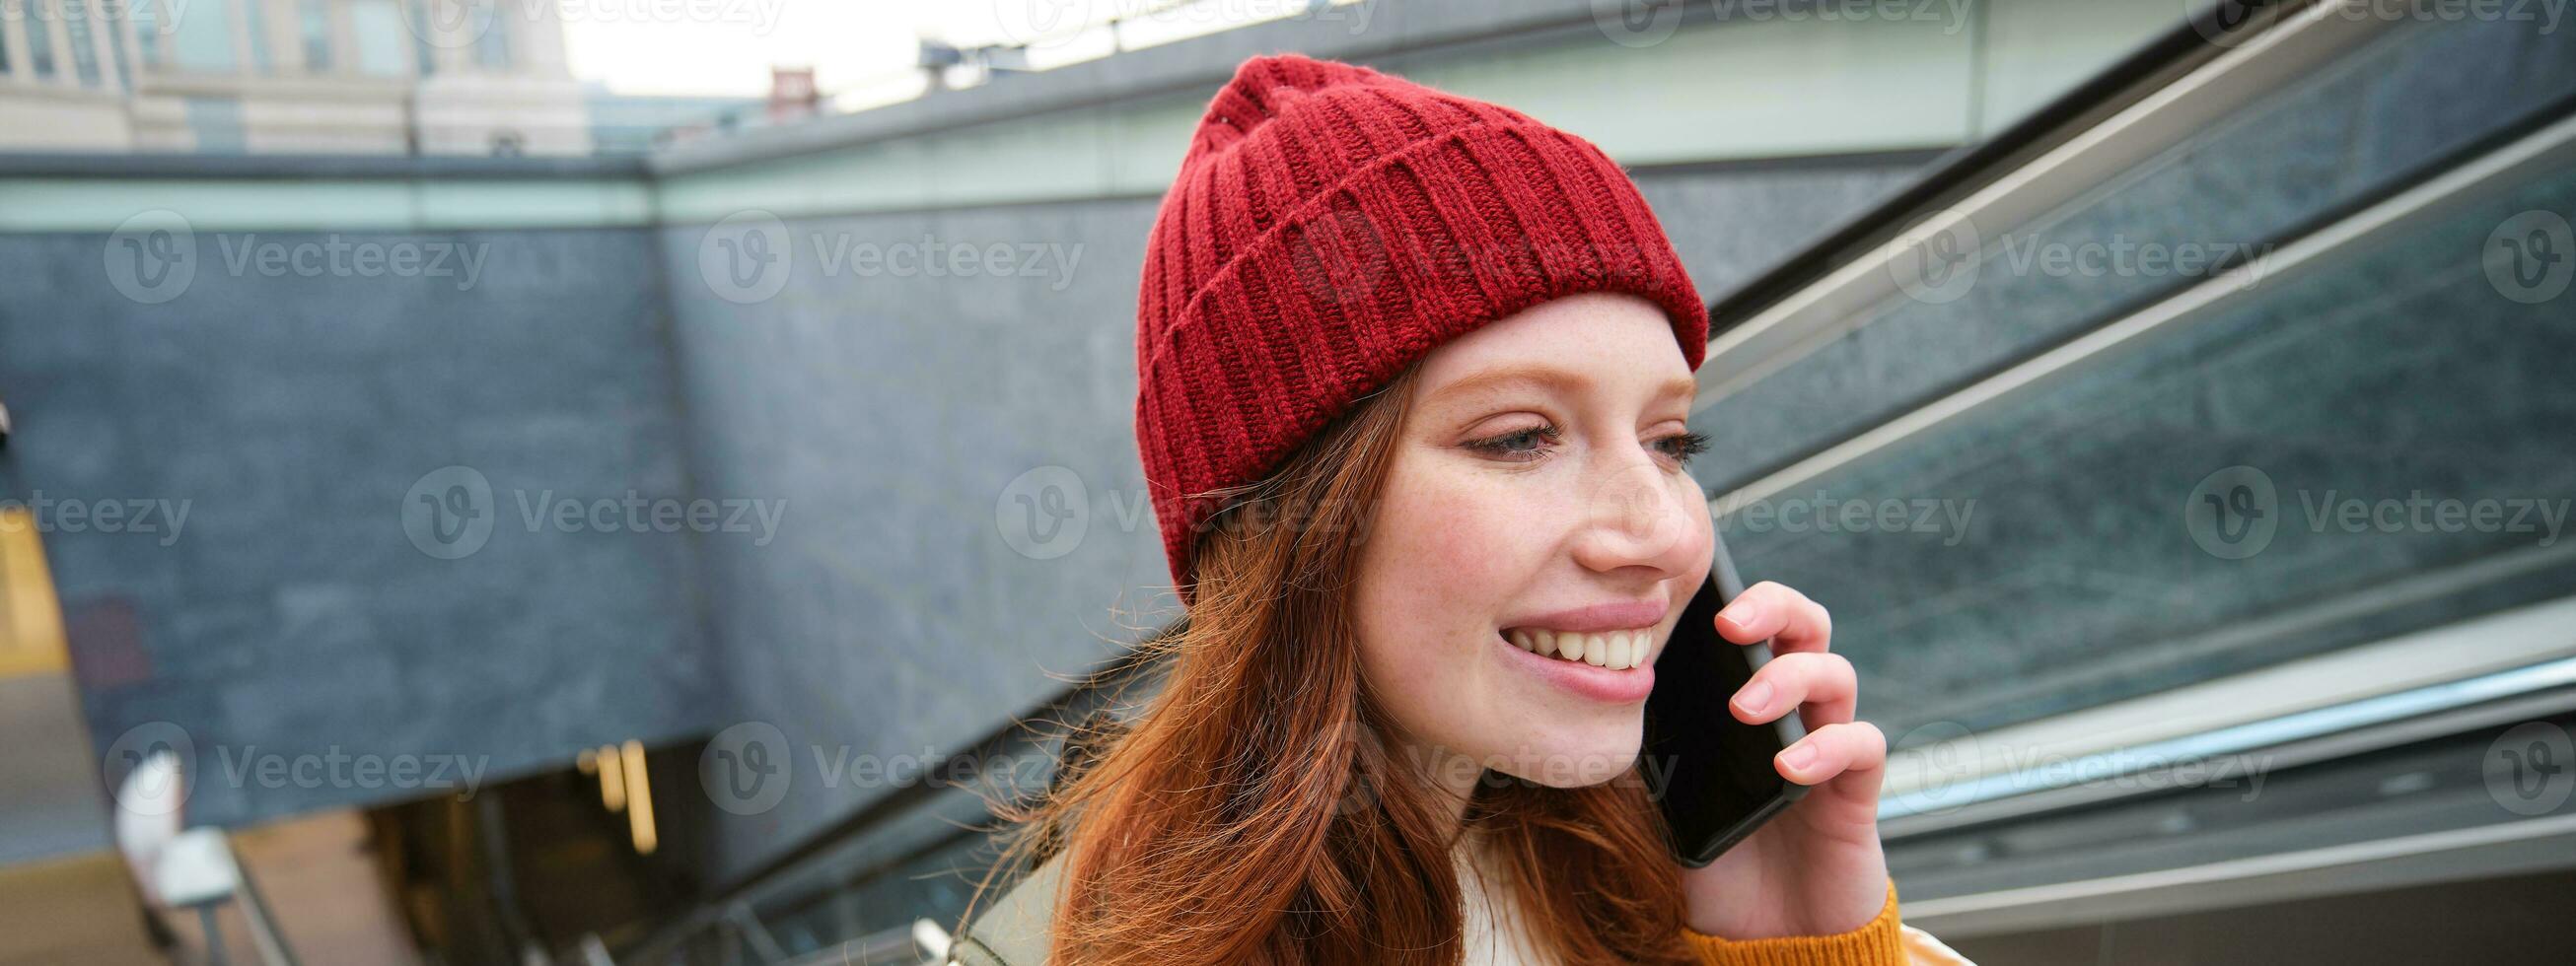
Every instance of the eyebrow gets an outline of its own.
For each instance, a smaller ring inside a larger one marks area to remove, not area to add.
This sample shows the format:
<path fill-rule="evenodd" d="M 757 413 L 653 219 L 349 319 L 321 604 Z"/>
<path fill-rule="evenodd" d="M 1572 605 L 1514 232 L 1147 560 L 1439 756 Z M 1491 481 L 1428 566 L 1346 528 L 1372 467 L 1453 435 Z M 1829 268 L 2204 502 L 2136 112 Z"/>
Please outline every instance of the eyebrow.
<path fill-rule="evenodd" d="M 1517 386 L 1534 386 L 1565 391 L 1581 391 L 1592 383 L 1589 377 L 1574 370 L 1544 365 L 1532 365 L 1483 371 L 1448 383 L 1432 393 L 1435 400 L 1493 392 Z M 1659 386 L 1653 400 L 1659 402 L 1672 397 L 1695 398 L 1699 387 L 1695 379 L 1684 376 L 1671 379 Z"/>

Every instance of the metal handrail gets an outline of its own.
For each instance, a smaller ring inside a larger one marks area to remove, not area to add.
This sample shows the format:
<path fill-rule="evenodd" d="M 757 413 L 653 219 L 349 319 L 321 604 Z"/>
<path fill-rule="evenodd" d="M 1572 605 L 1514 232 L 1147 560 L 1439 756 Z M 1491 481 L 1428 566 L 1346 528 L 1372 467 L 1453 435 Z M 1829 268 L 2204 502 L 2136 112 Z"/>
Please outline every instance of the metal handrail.
<path fill-rule="evenodd" d="M 1883 799 L 1878 812 L 1885 833 L 1892 838 L 1970 821 L 1964 810 L 2024 796 L 2036 796 L 2090 782 L 2107 781 L 2149 772 L 2161 763 L 2207 761 L 2372 729 L 2385 729 L 2403 722 L 2505 702 L 2503 720 L 2515 720 L 2576 706 L 2576 656 L 2357 700 L 2122 749 L 2091 754 L 2041 768 L 1985 775 L 1956 784 L 1927 788 Z M 1936 825 L 1903 821 L 1938 814 L 1957 819 Z M 2556 691 L 2556 699 L 2534 705 L 2513 700 Z M 2390 731 L 2392 741 L 2416 737 L 2403 729 Z M 1995 820 L 2008 816 L 1984 815 L 1975 820 Z M 2358 749 L 2342 748 L 2340 754 L 2354 754 Z"/>

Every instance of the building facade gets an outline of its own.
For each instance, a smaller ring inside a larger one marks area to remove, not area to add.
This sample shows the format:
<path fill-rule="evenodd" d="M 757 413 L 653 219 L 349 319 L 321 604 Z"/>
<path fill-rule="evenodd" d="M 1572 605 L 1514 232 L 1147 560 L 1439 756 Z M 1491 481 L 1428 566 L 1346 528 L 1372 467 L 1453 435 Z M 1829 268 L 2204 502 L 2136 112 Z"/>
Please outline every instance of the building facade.
<path fill-rule="evenodd" d="M 561 11 L 547 0 L 6 0 L 0 3 L 0 151 L 521 155 L 582 155 L 592 150 L 582 92 L 567 70 Z"/>

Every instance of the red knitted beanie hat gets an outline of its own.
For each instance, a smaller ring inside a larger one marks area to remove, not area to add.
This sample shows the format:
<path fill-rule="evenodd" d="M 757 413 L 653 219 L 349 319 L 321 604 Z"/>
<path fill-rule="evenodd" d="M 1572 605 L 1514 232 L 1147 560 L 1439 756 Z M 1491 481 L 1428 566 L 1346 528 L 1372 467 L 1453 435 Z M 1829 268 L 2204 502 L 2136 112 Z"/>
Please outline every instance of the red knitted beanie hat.
<path fill-rule="evenodd" d="M 1185 604 L 1193 598 L 1193 542 L 1224 504 L 1204 491 L 1256 482 L 1336 416 L 1446 340 L 1553 298 L 1586 291 L 1625 291 L 1651 300 L 1668 313 L 1690 368 L 1700 367 L 1706 345 L 1706 309 L 1657 222 L 1626 173 L 1595 145 L 1503 107 L 1435 90 L 1360 66 L 1280 54 L 1246 60 L 1207 108 L 1147 240 L 1138 301 L 1138 447 L 1173 577 Z"/>

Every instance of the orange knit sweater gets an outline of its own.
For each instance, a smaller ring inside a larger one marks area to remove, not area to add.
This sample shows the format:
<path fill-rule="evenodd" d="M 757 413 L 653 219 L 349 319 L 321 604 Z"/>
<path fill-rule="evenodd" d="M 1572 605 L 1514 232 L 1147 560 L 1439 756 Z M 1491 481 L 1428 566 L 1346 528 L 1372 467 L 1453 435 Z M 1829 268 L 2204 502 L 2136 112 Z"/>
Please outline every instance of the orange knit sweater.
<path fill-rule="evenodd" d="M 1974 966 L 1927 932 L 1901 923 L 1897 891 L 1891 878 L 1884 906 L 1872 920 L 1849 932 L 1819 936 L 1797 936 L 1747 940 L 1733 940 L 1685 930 L 1685 937 L 1704 963 L 1714 966 Z"/>

